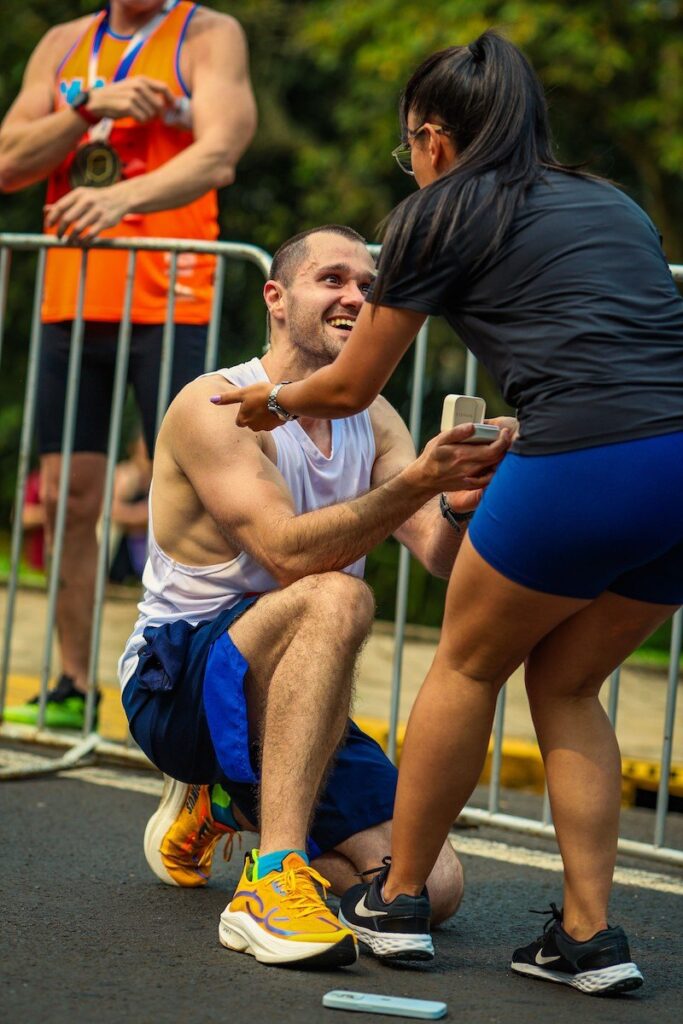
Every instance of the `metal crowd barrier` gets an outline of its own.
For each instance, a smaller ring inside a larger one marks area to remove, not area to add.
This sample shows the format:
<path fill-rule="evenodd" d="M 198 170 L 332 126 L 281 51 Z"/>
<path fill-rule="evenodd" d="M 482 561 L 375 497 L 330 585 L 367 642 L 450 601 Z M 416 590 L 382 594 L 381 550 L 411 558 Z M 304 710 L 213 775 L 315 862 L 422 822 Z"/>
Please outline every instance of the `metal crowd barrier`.
<path fill-rule="evenodd" d="M 76 317 L 73 321 L 62 446 L 62 466 L 51 569 L 48 584 L 48 611 L 40 680 L 40 706 L 35 737 L 78 746 L 58 762 L 59 768 L 72 766 L 95 748 L 110 753 L 125 754 L 134 761 L 144 756 L 136 750 L 124 751 L 123 745 L 94 740 L 94 681 L 98 662 L 111 524 L 110 510 L 124 399 L 131 328 L 130 317 L 137 250 L 152 250 L 170 252 L 170 288 L 163 339 L 161 371 L 157 407 L 157 430 L 166 408 L 170 386 L 174 336 L 174 300 L 178 252 L 211 253 L 217 256 L 216 281 L 207 343 L 206 370 L 216 368 L 226 259 L 241 259 L 257 265 L 267 279 L 271 258 L 268 253 L 252 245 L 226 242 L 204 243 L 181 239 L 120 239 L 95 242 L 83 250 Z M 63 547 L 70 462 L 72 451 L 83 339 L 83 301 L 89 248 L 125 249 L 129 254 L 123 313 L 120 325 L 108 449 L 100 546 L 95 591 L 84 740 L 71 742 L 44 727 L 59 574 Z M 46 235 L 0 234 L 0 358 L 4 332 L 12 250 L 38 251 L 17 483 L 0 676 L 0 716 L 5 705 L 23 528 L 21 514 L 34 430 L 38 358 L 40 349 L 40 314 L 46 249 L 64 247 L 69 243 Z M 659 785 L 651 844 L 619 837 L 619 852 L 682 867 L 683 851 L 665 846 L 675 712 L 683 634 L 683 618 L 680 610 L 673 619 Z M 546 793 L 541 819 L 533 820 L 500 812 L 500 785 L 505 717 L 505 686 L 499 696 L 494 723 L 492 762 L 487 809 L 466 806 L 460 818 L 466 823 L 485 824 L 533 836 L 554 836 Z M 388 745 L 389 754 L 395 761 L 410 572 L 410 553 L 401 545 L 397 581 Z M 410 401 L 409 429 L 417 449 L 420 445 L 423 396 L 430 321 L 426 322 L 416 338 Z M 608 713 L 613 725 L 617 716 L 620 674 L 618 668 L 609 680 Z M 467 353 L 464 392 L 476 394 L 478 367 L 474 357 Z M 28 735 L 0 723 L 0 736 Z M 676 281 L 683 282 L 683 264 L 670 267 Z M 37 774 L 48 769 L 37 768 L 24 774 Z M 376 254 L 379 246 L 369 246 Z"/>
<path fill-rule="evenodd" d="M 216 283 L 207 338 L 205 369 L 214 368 L 217 355 L 226 258 L 237 258 L 254 263 L 267 278 L 272 258 L 263 250 L 247 244 L 227 242 L 210 243 L 183 239 L 114 239 L 97 241 L 83 248 L 75 319 L 72 326 L 62 442 L 62 461 L 52 557 L 48 583 L 47 621 L 40 678 L 40 698 L 37 729 L 44 731 L 47 692 L 50 673 L 59 579 L 63 549 L 70 468 L 74 437 L 84 331 L 83 310 L 89 248 L 121 249 L 129 252 L 123 310 L 119 330 L 104 490 L 102 527 L 96 578 L 84 734 L 92 733 L 95 716 L 95 677 L 97 669 L 108 559 L 114 474 L 124 404 L 131 332 L 130 318 L 137 252 L 145 249 L 170 253 L 169 294 L 163 336 L 156 423 L 158 429 L 168 402 L 174 347 L 174 311 L 178 252 L 216 254 Z M 17 481 L 6 611 L 0 667 L 0 711 L 5 706 L 16 595 L 23 531 L 21 512 L 29 466 L 35 422 L 37 378 L 41 339 L 41 309 L 47 249 L 68 247 L 69 243 L 51 236 L 11 234 L 0 234 L 0 352 L 4 332 L 11 251 L 38 251 Z"/>

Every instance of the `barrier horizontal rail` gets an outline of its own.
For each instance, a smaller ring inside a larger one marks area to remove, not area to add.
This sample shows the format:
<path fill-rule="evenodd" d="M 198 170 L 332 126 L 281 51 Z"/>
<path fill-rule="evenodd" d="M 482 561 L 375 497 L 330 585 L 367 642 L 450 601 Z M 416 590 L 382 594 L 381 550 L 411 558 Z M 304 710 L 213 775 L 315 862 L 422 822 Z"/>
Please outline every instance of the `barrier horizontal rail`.
<path fill-rule="evenodd" d="M 198 240 L 177 238 L 157 239 L 132 237 L 128 238 L 97 239 L 86 244 L 76 244 L 65 238 L 58 238 L 52 235 L 40 235 L 16 233 L 0 233 L 0 246 L 19 251 L 29 251 L 38 249 L 65 248 L 87 251 L 94 249 L 127 251 L 132 249 L 139 251 L 193 252 L 247 259 L 260 267 L 267 276 L 273 258 L 260 247 L 248 243 L 221 241 L 209 242 Z"/>
<path fill-rule="evenodd" d="M 178 254 L 188 252 L 211 254 L 217 257 L 216 283 L 208 331 L 206 370 L 215 368 L 223 292 L 223 272 L 226 259 L 248 261 L 268 277 L 272 258 L 265 250 L 247 243 L 182 239 L 100 239 L 82 246 L 48 235 L 0 233 L 0 356 L 4 334 L 12 252 L 38 251 L 38 256 L 16 493 L 17 509 L 23 499 L 34 424 L 40 332 L 40 311 L 46 250 L 78 247 L 84 254 L 79 293 L 81 315 L 74 320 L 62 460 L 68 466 L 73 444 L 73 427 L 83 326 L 82 309 L 88 252 L 93 249 L 129 251 L 123 314 L 120 327 L 105 484 L 105 498 L 93 613 L 93 636 L 90 654 L 89 693 L 84 734 L 94 733 L 94 681 L 98 662 L 111 520 L 110 514 L 115 456 L 120 432 L 130 334 L 130 314 L 136 255 L 139 251 L 159 251 L 171 253 L 169 300 L 161 355 L 165 362 L 158 397 L 158 424 L 165 409 L 173 344 L 173 302 Z M 672 746 L 683 629 L 680 611 L 674 619 L 668 676 L 667 697 L 653 843 L 642 843 L 620 837 L 619 852 L 683 867 L 683 852 L 665 846 Z M 500 696 L 495 716 L 492 767 L 487 809 L 466 807 L 461 818 L 466 822 L 484 824 L 534 836 L 553 836 L 547 801 L 540 821 L 500 812 L 500 781 L 505 723 L 505 687 Z M 52 566 L 45 648 L 43 658 L 39 725 L 32 731 L 0 723 L 0 735 L 10 738 L 32 736 L 37 740 L 49 740 L 67 746 L 76 742 L 43 727 L 56 599 L 56 587 L 63 536 L 67 476 L 65 472 L 55 533 L 55 558 Z M 388 710 L 388 751 L 395 760 L 396 753 L 411 556 L 401 545 L 397 582 L 390 706 Z M 2 662 L 0 670 L 0 714 L 5 704 L 22 532 L 21 516 L 15 514 Z M 417 447 L 420 443 L 425 371 L 430 328 L 427 320 L 416 339 L 410 400 L 409 430 Z M 476 393 L 478 365 L 471 353 L 467 353 L 464 390 L 468 395 Z M 610 680 L 609 715 L 614 724 L 618 708 L 619 671 Z M 98 738 L 95 748 L 108 756 L 115 754 L 118 745 Z M 683 283 L 683 263 L 670 266 L 674 280 Z M 142 763 L 145 756 L 134 750 L 125 750 L 126 760 Z M 380 246 L 369 246 L 372 253 L 379 253 Z"/>

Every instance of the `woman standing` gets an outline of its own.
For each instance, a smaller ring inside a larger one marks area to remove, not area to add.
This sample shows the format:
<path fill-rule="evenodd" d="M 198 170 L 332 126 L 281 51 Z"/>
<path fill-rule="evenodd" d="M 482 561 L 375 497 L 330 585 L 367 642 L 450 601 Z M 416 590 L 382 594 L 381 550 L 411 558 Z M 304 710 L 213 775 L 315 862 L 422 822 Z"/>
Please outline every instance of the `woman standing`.
<path fill-rule="evenodd" d="M 338 360 L 302 382 L 237 390 L 222 401 L 242 403 L 237 423 L 268 430 L 290 414 L 337 418 L 365 409 L 384 385 L 428 314 L 443 314 L 493 376 L 508 403 L 519 410 L 520 434 L 484 496 L 459 552 L 449 584 L 440 645 L 410 717 L 400 772 L 391 866 L 343 898 L 342 915 L 378 954 L 402 958 L 432 955 L 425 881 L 450 827 L 472 792 L 483 766 L 499 687 L 524 660 L 529 702 L 544 762 L 552 811 L 565 870 L 563 913 L 556 909 L 543 937 L 513 953 L 513 969 L 592 992 L 625 991 L 643 984 L 622 929 L 608 926 L 607 908 L 616 854 L 620 800 L 620 756 L 613 730 L 598 698 L 602 681 L 683 602 L 683 309 L 655 229 L 641 209 L 610 183 L 560 165 L 552 154 L 543 91 L 522 53 L 491 31 L 468 46 L 449 48 L 428 58 L 410 78 L 400 104 L 403 141 L 394 154 L 421 187 L 391 215 L 377 281 Z"/>

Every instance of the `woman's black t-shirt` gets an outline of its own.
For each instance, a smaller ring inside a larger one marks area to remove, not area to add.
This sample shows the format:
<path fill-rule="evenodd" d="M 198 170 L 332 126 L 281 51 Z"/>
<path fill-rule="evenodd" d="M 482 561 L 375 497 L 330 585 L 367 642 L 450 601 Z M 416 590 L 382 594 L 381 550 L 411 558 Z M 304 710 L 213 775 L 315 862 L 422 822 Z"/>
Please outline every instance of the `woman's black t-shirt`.
<path fill-rule="evenodd" d="M 518 410 L 522 430 L 513 450 L 521 454 L 547 454 L 683 430 L 683 304 L 664 258 L 656 229 L 643 211 L 618 189 L 604 182 L 548 171 L 528 191 L 500 248 L 472 269 L 491 238 L 494 227 L 494 209 L 472 216 L 450 241 L 424 263 L 420 254 L 438 198 L 437 192 L 415 228 L 395 279 L 380 304 L 444 316 L 497 382 L 506 401 Z M 492 187 L 490 175 L 479 181 L 479 196 Z"/>

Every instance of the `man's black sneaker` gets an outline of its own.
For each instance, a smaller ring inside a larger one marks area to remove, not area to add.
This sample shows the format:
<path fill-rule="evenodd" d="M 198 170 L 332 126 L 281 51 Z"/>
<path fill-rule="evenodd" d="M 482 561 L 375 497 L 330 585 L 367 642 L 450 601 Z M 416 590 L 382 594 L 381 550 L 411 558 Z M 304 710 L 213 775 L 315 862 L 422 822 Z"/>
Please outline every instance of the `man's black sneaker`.
<path fill-rule="evenodd" d="M 631 958 L 627 937 L 621 927 L 609 927 L 596 933 L 591 939 L 581 942 L 570 937 L 562 928 L 562 912 L 551 902 L 549 911 L 532 911 L 550 914 L 542 935 L 535 941 L 513 952 L 511 967 L 517 973 L 569 985 L 585 993 L 595 995 L 613 995 L 637 989 L 643 984 L 643 976 Z"/>
<path fill-rule="evenodd" d="M 382 887 L 390 869 L 390 858 L 385 857 L 384 866 L 361 873 L 361 876 L 375 874 L 374 880 L 351 887 L 340 900 L 339 920 L 355 933 L 359 941 L 367 945 L 376 956 L 387 961 L 403 961 L 430 960 L 435 956 L 430 931 L 431 908 L 426 889 L 420 897 L 401 894 L 387 904 L 382 897 Z"/>
<path fill-rule="evenodd" d="M 72 677 L 62 674 L 59 678 L 55 687 L 47 692 L 45 727 L 58 729 L 83 730 L 85 717 L 86 695 L 74 687 Z M 39 695 L 22 705 L 7 707 L 3 716 L 6 721 L 29 725 L 38 725 Z M 98 708 L 102 694 L 97 690 L 95 696 L 95 713 L 94 726 L 97 727 Z"/>

